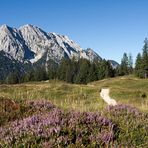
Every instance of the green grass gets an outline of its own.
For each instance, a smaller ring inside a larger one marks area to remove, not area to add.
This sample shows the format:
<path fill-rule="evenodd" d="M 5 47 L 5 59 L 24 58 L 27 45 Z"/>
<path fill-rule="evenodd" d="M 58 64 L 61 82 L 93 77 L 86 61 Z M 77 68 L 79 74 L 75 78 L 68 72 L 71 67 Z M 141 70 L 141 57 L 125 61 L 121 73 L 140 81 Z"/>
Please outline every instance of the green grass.
<path fill-rule="evenodd" d="M 17 85 L 0 85 L 0 95 L 1 97 L 10 98 L 18 101 L 21 100 L 28 100 L 26 99 L 33 100 L 44 99 L 49 100 L 56 105 L 65 109 L 73 109 L 81 111 L 96 111 L 100 110 L 106 105 L 104 101 L 101 99 L 99 97 L 98 89 L 85 85 L 76 85 L 68 84 L 64 82 L 56 81 L 51 81 L 49 82 L 36 82 L 28 83 Z"/>
<path fill-rule="evenodd" d="M 110 89 L 110 93 L 111 97 L 115 99 L 118 103 L 122 103 L 131 105 L 138 108 L 143 111 L 148 111 L 148 79 L 140 79 L 136 78 L 133 76 L 127 76 L 123 77 L 119 77 L 110 79 L 102 80 L 104 81 L 93 82 L 92 84 L 99 87 L 100 88 L 105 87 L 103 86 L 108 86 Z"/>
<path fill-rule="evenodd" d="M 106 105 L 106 103 L 100 98 L 99 93 L 99 89 L 103 88 L 104 87 L 109 87 L 111 91 L 110 93 L 111 97 L 115 99 L 118 103 L 122 103 L 129 104 L 138 108 L 143 111 L 148 111 L 148 80 L 144 79 L 139 79 L 132 76 L 127 76 L 129 77 L 120 77 L 107 79 L 99 81 L 93 82 L 87 85 L 68 84 L 64 82 L 54 80 L 47 82 L 33 82 L 16 85 L 0 85 L 0 97 L 10 98 L 18 101 L 27 100 L 27 99 L 31 100 L 44 99 L 49 100 L 56 105 L 65 109 L 72 109 L 82 111 L 98 111 L 103 109 Z"/>

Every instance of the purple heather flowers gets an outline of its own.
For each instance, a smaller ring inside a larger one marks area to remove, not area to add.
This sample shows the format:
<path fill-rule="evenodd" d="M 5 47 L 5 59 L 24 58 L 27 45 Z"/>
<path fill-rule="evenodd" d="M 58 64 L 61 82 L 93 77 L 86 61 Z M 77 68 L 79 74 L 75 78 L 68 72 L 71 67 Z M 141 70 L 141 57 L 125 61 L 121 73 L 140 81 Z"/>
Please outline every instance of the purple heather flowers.
<path fill-rule="evenodd" d="M 118 141 L 121 143 L 123 142 L 118 139 L 120 139 L 116 133 L 125 134 L 120 129 L 117 121 L 113 123 L 114 115 L 118 119 L 119 116 L 122 121 L 122 115 L 124 120 L 124 116 L 131 115 L 136 116 L 140 116 L 143 114 L 136 108 L 125 105 L 110 106 L 103 111 L 106 112 L 106 117 L 98 112 L 85 112 L 69 111 L 65 111 L 55 106 L 49 102 L 45 101 L 32 101 L 30 102 L 26 102 L 27 109 L 29 108 L 28 112 L 34 112 L 28 115 L 26 115 L 21 118 L 16 118 L 16 120 L 8 122 L 4 125 L 0 127 L 0 146 L 5 147 L 29 147 L 33 146 L 40 147 L 68 147 L 66 146 L 88 147 L 86 146 L 93 147 L 108 146 Z"/>

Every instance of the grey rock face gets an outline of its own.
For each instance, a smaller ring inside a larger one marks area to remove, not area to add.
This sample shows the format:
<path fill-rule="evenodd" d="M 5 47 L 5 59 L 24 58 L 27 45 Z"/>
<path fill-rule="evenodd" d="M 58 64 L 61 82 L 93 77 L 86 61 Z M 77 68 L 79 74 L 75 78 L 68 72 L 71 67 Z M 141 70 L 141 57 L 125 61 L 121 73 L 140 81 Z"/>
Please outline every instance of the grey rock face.
<path fill-rule="evenodd" d="M 72 59 L 74 56 L 76 59 L 83 58 L 87 59 L 91 61 L 95 59 L 101 60 L 99 59 L 101 59 L 99 55 L 95 53 L 92 49 L 83 50 L 79 45 L 67 37 L 68 36 L 61 35 L 54 33 L 48 33 L 44 31 L 38 27 L 31 25 L 25 25 L 21 27 L 18 29 L 12 28 L 6 25 L 2 25 L 0 28 L 0 51 L 3 51 L 11 56 L 16 60 L 20 62 L 29 62 L 34 63 L 43 58 L 43 57 L 46 58 L 46 62 L 50 61 L 48 60 L 53 60 L 57 63 L 59 63 L 60 62 L 62 58 L 67 58 Z"/>

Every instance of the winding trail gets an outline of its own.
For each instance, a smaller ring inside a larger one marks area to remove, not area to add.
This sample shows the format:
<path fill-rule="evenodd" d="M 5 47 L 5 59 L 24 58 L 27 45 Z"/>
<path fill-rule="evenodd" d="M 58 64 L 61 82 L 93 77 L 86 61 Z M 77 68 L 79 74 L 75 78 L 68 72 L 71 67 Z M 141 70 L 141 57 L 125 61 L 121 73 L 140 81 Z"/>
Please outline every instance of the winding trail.
<path fill-rule="evenodd" d="M 115 100 L 111 98 L 110 98 L 109 94 L 110 90 L 109 88 L 104 88 L 106 89 L 101 89 L 100 95 L 107 104 L 110 105 L 114 106 L 118 104 L 117 103 L 116 100 Z"/>

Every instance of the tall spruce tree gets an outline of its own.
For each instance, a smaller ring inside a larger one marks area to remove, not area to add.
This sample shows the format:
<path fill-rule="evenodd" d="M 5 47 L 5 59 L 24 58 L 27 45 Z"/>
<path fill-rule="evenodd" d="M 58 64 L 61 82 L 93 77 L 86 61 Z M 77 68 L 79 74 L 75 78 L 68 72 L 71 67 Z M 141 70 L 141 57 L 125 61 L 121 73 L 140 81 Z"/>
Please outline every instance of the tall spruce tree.
<path fill-rule="evenodd" d="M 148 76 L 148 42 L 147 37 L 144 42 L 143 52 L 142 57 L 142 62 L 141 65 L 142 63 L 143 74 L 146 79 Z"/>
<path fill-rule="evenodd" d="M 87 84 L 88 80 L 89 73 L 89 69 L 91 65 L 89 61 L 85 59 L 80 59 L 78 62 L 78 67 L 79 65 L 78 69 L 78 73 L 76 79 L 76 83 L 83 84 Z"/>
<path fill-rule="evenodd" d="M 94 63 L 90 63 L 89 73 L 88 74 L 87 83 L 90 82 L 98 80 L 97 79 L 97 68 L 95 63 L 93 62 Z"/>
<path fill-rule="evenodd" d="M 97 67 L 96 71 L 97 71 L 98 80 L 100 80 L 104 78 L 113 77 L 114 75 L 114 71 L 109 61 L 107 61 L 104 59 L 102 60 L 101 61 L 97 63 L 96 67 Z"/>
<path fill-rule="evenodd" d="M 58 70 L 58 78 L 59 80 L 63 80 L 66 81 L 66 77 L 67 73 L 66 75 L 67 71 L 67 68 L 69 64 L 69 60 L 64 58 L 63 58 L 60 63 Z"/>
<path fill-rule="evenodd" d="M 143 51 L 141 56 L 140 52 L 137 56 L 136 62 L 135 65 L 135 73 L 138 77 L 143 78 L 148 78 L 148 42 L 147 38 L 146 39 L 145 37 L 144 44 L 142 51 Z"/>
<path fill-rule="evenodd" d="M 139 52 L 136 58 L 135 67 L 135 72 L 136 76 L 143 78 L 141 77 L 143 77 L 142 66 L 142 57 L 140 53 Z"/>
<path fill-rule="evenodd" d="M 13 73 L 8 73 L 10 74 L 6 77 L 5 82 L 5 83 L 10 84 L 15 84 L 20 83 L 20 81 L 19 74 L 16 72 L 11 72 Z"/>
<path fill-rule="evenodd" d="M 106 71 L 105 76 L 106 78 L 110 77 L 114 77 L 114 72 L 113 68 L 108 60 L 107 62 L 106 60 Z"/>
<path fill-rule="evenodd" d="M 121 64 L 119 70 L 119 75 L 121 75 L 121 76 L 129 74 L 128 67 L 128 57 L 126 52 L 125 54 L 124 52 L 123 57 L 121 61 Z"/>
<path fill-rule="evenodd" d="M 128 59 L 128 73 L 131 74 L 133 73 L 133 59 L 131 54 L 130 52 Z"/>

